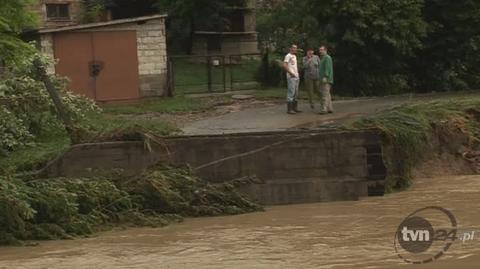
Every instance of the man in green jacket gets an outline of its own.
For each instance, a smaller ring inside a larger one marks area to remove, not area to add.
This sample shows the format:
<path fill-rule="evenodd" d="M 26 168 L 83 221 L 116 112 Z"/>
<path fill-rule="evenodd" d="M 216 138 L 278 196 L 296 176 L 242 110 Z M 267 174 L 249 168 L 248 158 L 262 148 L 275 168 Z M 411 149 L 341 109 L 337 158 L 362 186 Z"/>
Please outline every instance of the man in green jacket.
<path fill-rule="evenodd" d="M 333 113 L 333 108 L 330 91 L 332 86 L 334 82 L 333 75 L 333 66 L 332 59 L 330 55 L 328 55 L 328 51 L 327 46 L 323 45 L 319 48 L 320 60 L 321 58 L 319 70 L 320 78 L 320 89 L 322 96 L 321 105 L 321 109 L 320 113 L 322 114 L 329 113 Z"/>

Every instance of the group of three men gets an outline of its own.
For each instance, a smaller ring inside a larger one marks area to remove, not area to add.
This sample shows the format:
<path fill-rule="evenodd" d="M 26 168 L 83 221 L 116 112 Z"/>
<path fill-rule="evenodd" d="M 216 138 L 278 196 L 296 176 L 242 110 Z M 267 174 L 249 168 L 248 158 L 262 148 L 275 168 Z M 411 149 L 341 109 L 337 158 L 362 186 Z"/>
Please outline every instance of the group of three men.
<path fill-rule="evenodd" d="M 310 107 L 314 109 L 313 93 L 319 96 L 321 103 L 320 114 L 333 113 L 333 107 L 331 99 L 330 90 L 333 83 L 333 66 L 331 57 L 328 54 L 327 47 L 323 45 L 319 48 L 320 57 L 314 54 L 314 49 L 307 49 L 307 55 L 303 58 L 304 80 L 309 97 Z M 298 69 L 296 53 L 298 49 L 296 45 L 292 45 L 289 52 L 285 57 L 283 66 L 287 74 L 287 83 L 288 87 L 287 96 L 287 114 L 294 114 L 301 112 L 298 108 L 298 104 L 297 100 L 299 87 L 300 78 Z"/>

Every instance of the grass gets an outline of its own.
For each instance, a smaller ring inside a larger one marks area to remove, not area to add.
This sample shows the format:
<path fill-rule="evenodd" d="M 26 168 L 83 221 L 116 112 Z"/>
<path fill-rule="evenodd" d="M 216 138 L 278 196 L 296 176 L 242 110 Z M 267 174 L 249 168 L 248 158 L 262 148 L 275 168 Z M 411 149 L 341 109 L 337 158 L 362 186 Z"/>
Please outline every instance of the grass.
<path fill-rule="evenodd" d="M 435 150 L 433 141 L 442 137 L 446 140 L 440 143 L 456 143 L 454 135 L 459 131 L 471 141 L 477 141 L 477 145 L 465 145 L 477 148 L 480 134 L 480 120 L 468 114 L 472 111 L 480 112 L 480 97 L 458 97 L 453 99 L 434 101 L 400 106 L 373 116 L 367 117 L 353 123 L 352 128 L 374 128 L 380 130 L 384 138 L 384 157 L 388 172 L 386 183 L 386 191 L 391 192 L 404 189 L 411 185 L 413 174 L 413 170 L 418 163 Z M 458 152 L 449 152 L 454 155 Z"/>
<path fill-rule="evenodd" d="M 209 103 L 204 99 L 200 99 L 186 98 L 181 96 L 177 96 L 172 98 L 157 98 L 145 101 L 139 104 L 118 105 L 114 105 L 106 106 L 103 109 L 105 113 L 110 114 L 134 114 L 157 113 L 176 113 L 183 112 L 200 111 L 209 108 Z"/>
<path fill-rule="evenodd" d="M 93 114 L 88 117 L 86 124 L 91 128 L 90 132 L 94 135 L 102 136 L 115 131 L 127 129 L 138 128 L 142 129 L 161 135 L 168 135 L 174 133 L 178 131 L 177 127 L 169 123 L 163 121 L 157 118 L 151 117 L 149 118 L 145 117 L 141 117 L 143 118 L 126 115 L 120 115 L 100 113 L 98 114 Z"/>
<path fill-rule="evenodd" d="M 0 175 L 5 174 L 19 173 L 37 170 L 41 168 L 47 163 L 60 154 L 70 146 L 70 140 L 66 132 L 53 132 L 36 139 L 31 145 L 15 151 L 4 157 L 0 158 Z M 93 140 L 97 137 L 107 136 L 111 133 L 129 129 L 141 129 L 162 135 L 168 135 L 179 131 L 176 127 L 157 119 L 137 119 L 124 116 L 120 116 L 105 114 L 91 114 L 87 119 L 87 123 L 89 128 L 87 137 L 83 137 L 88 141 Z"/>
<path fill-rule="evenodd" d="M 37 138 L 31 145 L 10 153 L 8 156 L 0 158 L 0 175 L 5 174 L 19 173 L 38 170 L 51 160 L 60 154 L 70 146 L 70 140 L 66 132 L 62 130 L 52 130 Z M 85 120 L 81 125 L 87 127 L 87 134 L 82 137 L 88 141 L 92 140 L 96 137 L 108 136 L 111 133 L 121 130 L 132 129 L 143 129 L 161 135 L 168 135 L 179 131 L 175 126 L 155 118 L 141 118 L 124 115 L 119 115 L 103 112 L 105 113 L 91 113 L 87 115 Z"/>
<path fill-rule="evenodd" d="M 175 114 L 179 113 L 203 111 L 212 107 L 217 102 L 225 101 L 225 96 L 201 98 L 190 98 L 180 96 L 171 98 L 161 98 L 151 99 L 138 104 L 109 105 L 104 107 L 101 112 L 92 112 L 87 114 L 84 121 L 79 124 L 84 130 L 81 134 L 82 140 L 91 141 L 98 137 L 104 137 L 122 130 L 135 129 L 140 129 L 152 132 L 161 135 L 168 135 L 173 134 L 179 131 L 177 127 L 170 123 L 166 122 L 152 114 L 159 113 Z M 7 157 L 0 157 L 0 174 L 13 173 L 35 170 L 43 166 L 50 160 L 66 149 L 71 144 L 67 135 L 63 130 L 56 130 L 49 131 L 36 139 L 31 145 L 10 153 Z"/>
<path fill-rule="evenodd" d="M 260 59 L 250 58 L 252 59 L 247 59 L 241 62 L 243 63 L 239 64 L 234 64 L 229 66 L 228 69 L 229 73 L 228 78 L 234 79 L 233 80 L 233 82 L 249 82 L 256 81 L 256 75 L 258 71 L 261 66 L 261 62 Z"/>

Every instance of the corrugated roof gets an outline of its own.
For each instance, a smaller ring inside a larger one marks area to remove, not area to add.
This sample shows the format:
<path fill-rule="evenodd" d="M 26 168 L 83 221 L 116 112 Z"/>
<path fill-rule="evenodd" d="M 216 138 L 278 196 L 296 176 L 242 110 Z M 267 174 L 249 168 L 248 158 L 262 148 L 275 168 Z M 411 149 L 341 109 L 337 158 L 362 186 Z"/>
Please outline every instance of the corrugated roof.
<path fill-rule="evenodd" d="M 38 33 L 42 34 L 43 33 L 47 33 L 67 31 L 86 29 L 92 28 L 96 28 L 100 27 L 107 26 L 122 24 L 138 22 L 151 20 L 163 18 L 165 18 L 169 15 L 163 14 L 157 14 L 159 15 L 146 16 L 131 18 L 115 20 L 104 22 L 93 23 L 76 25 L 74 26 L 68 26 L 56 28 L 50 28 L 40 29 L 39 28 Z"/>

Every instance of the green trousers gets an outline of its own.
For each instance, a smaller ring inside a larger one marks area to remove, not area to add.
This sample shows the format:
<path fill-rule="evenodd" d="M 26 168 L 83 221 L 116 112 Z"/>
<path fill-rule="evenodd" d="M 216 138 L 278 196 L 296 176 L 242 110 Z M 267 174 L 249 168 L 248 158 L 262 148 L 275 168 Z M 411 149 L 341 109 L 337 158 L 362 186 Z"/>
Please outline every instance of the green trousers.
<path fill-rule="evenodd" d="M 333 106 L 331 98 L 331 89 L 332 85 L 329 83 L 321 83 L 320 86 L 321 96 L 322 94 L 321 103 L 321 111 L 324 112 L 333 112 Z"/>
<path fill-rule="evenodd" d="M 305 84 L 308 94 L 310 104 L 313 108 L 314 102 L 313 97 L 314 99 L 314 93 L 317 95 L 320 101 L 322 100 L 322 95 L 320 91 L 320 80 L 307 79 L 306 77 L 305 82 Z"/>

